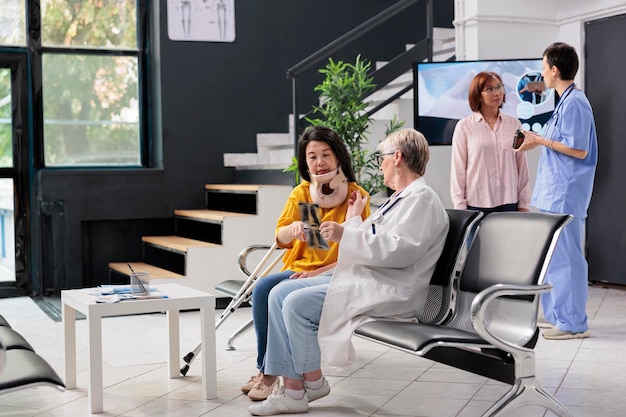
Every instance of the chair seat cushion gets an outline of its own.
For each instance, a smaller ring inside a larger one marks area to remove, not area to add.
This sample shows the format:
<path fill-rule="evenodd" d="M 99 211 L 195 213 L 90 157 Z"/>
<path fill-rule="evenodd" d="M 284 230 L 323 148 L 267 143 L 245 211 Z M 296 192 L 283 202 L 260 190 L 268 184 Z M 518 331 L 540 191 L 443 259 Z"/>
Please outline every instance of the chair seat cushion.
<path fill-rule="evenodd" d="M 432 344 L 437 342 L 452 343 L 458 343 L 482 345 L 488 344 L 475 333 L 444 326 L 410 322 L 400 322 L 379 320 L 366 323 L 358 327 L 355 332 L 358 335 L 414 352 L 420 351 Z"/>
<path fill-rule="evenodd" d="M 235 297 L 246 281 L 240 280 L 227 280 L 217 284 L 215 287 L 216 290 L 221 292 L 231 297 Z"/>

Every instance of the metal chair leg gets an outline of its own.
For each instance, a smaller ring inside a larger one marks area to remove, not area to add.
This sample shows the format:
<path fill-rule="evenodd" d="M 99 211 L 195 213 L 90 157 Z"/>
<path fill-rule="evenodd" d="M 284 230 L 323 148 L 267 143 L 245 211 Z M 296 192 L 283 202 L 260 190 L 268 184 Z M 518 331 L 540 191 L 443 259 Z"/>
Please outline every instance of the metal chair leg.
<path fill-rule="evenodd" d="M 495 404 L 482 416 L 485 417 L 499 417 L 504 416 L 513 410 L 525 406 L 534 405 L 544 407 L 561 417 L 574 417 L 555 397 L 542 388 L 534 376 L 533 377 L 517 378 L 511 389 Z"/>
<path fill-rule="evenodd" d="M 235 350 L 235 347 L 233 346 L 234 340 L 248 331 L 253 327 L 253 319 L 250 319 L 248 322 L 243 325 L 232 334 L 228 340 L 228 344 L 226 350 L 229 351 Z"/>

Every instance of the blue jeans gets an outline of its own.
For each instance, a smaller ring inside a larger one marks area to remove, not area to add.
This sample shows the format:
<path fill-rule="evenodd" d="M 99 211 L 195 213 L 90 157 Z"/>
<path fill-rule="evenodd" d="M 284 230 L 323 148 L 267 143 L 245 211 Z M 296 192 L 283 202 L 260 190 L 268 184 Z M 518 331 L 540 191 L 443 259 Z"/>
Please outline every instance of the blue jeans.
<path fill-rule="evenodd" d="M 265 364 L 265 372 L 269 375 L 280 375 L 294 379 L 302 379 L 302 374 L 320 369 L 321 363 L 321 354 L 317 338 L 319 323 L 326 293 L 331 279 L 331 275 L 322 275 L 311 278 L 292 280 L 287 281 L 277 286 L 271 291 L 269 299 L 269 316 L 267 352 Z"/>
<path fill-rule="evenodd" d="M 286 270 L 281 272 L 264 277 L 257 280 L 252 292 L 251 302 L 253 319 L 257 342 L 257 367 L 262 373 L 264 370 L 264 360 L 266 351 L 268 327 L 268 299 L 270 291 L 279 283 L 289 278 L 295 272 L 290 270 Z"/>

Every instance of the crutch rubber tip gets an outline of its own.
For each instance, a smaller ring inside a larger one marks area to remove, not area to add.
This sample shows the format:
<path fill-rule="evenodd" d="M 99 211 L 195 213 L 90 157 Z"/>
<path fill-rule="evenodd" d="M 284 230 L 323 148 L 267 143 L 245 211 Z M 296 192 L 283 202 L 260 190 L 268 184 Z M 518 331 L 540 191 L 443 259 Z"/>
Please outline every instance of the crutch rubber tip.
<path fill-rule="evenodd" d="M 195 356 L 193 352 L 189 352 L 188 354 L 183 357 L 183 359 L 188 365 L 191 362 L 194 357 Z"/>
<path fill-rule="evenodd" d="M 186 376 L 187 373 L 189 369 L 189 365 L 186 365 L 180 369 L 180 371 L 181 375 Z"/>

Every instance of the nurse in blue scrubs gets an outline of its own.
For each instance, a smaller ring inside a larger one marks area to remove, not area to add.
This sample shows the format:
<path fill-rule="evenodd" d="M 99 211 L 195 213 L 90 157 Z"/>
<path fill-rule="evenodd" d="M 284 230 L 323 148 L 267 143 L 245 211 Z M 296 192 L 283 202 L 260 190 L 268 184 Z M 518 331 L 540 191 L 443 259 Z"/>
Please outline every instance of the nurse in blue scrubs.
<path fill-rule="evenodd" d="M 526 138 L 518 151 L 526 151 L 542 145 L 535 185 L 530 204 L 545 212 L 570 214 L 575 217 L 564 229 L 557 243 L 545 280 L 553 285 L 553 291 L 542 295 L 543 321 L 549 329 L 542 334 L 546 339 L 559 340 L 590 337 L 590 332 L 586 312 L 586 305 L 588 293 L 588 266 L 583 252 L 584 223 L 591 198 L 598 155 L 596 131 L 592 108 L 587 98 L 573 81 L 579 66 L 578 56 L 574 47 L 558 41 L 549 46 L 543 53 L 543 76 L 546 87 L 555 89 L 560 97 L 554 112 L 547 125 L 544 136 L 531 132 L 524 131 Z"/>

